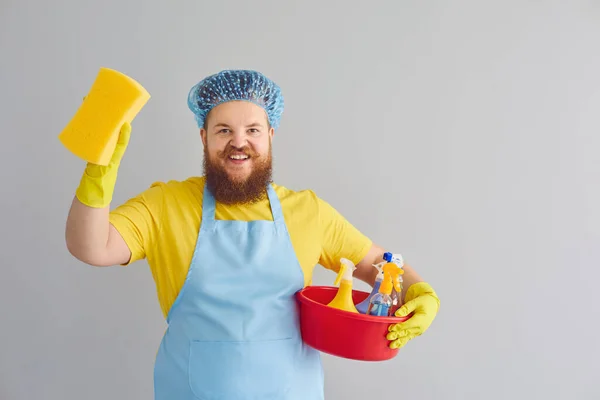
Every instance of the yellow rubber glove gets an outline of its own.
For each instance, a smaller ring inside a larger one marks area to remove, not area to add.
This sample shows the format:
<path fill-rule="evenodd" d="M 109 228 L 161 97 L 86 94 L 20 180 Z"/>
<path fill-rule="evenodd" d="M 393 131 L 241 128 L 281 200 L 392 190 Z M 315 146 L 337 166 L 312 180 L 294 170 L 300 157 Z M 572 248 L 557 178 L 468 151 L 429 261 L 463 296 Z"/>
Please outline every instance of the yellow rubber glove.
<path fill-rule="evenodd" d="M 118 169 L 122 158 L 128 145 L 131 131 L 131 124 L 125 123 L 121 128 L 119 137 L 113 154 L 111 160 L 107 166 L 102 166 L 91 163 L 87 163 L 85 170 L 78 187 L 76 191 L 76 196 L 80 202 L 90 207 L 97 208 L 103 208 L 108 206 L 111 202 L 116 182 Z"/>
<path fill-rule="evenodd" d="M 395 315 L 399 317 L 403 317 L 413 313 L 411 317 L 404 322 L 390 325 L 388 330 L 387 339 L 391 341 L 388 347 L 395 349 L 402 347 L 412 339 L 423 334 L 429 327 L 432 323 L 439 309 L 439 299 L 431 286 L 423 281 L 412 285 L 408 289 L 405 296 L 405 304 L 396 311 Z"/>

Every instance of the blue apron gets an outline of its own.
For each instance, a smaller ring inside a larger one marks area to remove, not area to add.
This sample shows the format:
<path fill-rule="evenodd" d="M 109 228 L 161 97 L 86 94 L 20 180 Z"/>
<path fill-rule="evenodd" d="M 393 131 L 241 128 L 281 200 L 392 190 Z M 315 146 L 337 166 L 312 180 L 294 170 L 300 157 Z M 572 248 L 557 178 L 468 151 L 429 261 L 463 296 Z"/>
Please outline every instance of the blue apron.
<path fill-rule="evenodd" d="M 274 221 L 237 221 L 215 220 L 215 199 L 207 188 L 204 189 L 202 221 L 194 253 L 185 282 L 167 317 L 168 325 L 157 354 L 154 370 L 155 400 L 320 400 L 324 398 L 323 370 L 319 353 L 302 343 L 295 293 L 304 287 L 304 277 L 289 237 L 279 200 L 272 186 L 268 185 L 267 190 Z"/>

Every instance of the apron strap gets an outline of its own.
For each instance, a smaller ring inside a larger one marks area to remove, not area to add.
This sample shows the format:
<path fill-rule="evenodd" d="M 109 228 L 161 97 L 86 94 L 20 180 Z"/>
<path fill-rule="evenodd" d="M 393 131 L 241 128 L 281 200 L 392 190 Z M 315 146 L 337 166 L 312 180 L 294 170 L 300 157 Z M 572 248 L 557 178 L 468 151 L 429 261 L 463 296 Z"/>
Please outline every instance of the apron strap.
<path fill-rule="evenodd" d="M 267 192 L 269 200 L 273 218 L 276 228 L 278 232 L 285 232 L 286 228 L 285 222 L 280 201 L 272 185 L 273 184 L 268 184 L 267 188 Z"/>
<path fill-rule="evenodd" d="M 204 188 L 202 204 L 201 230 L 209 232 L 214 230 L 215 224 L 215 213 L 216 205 L 215 200 L 206 183 L 205 182 Z"/>

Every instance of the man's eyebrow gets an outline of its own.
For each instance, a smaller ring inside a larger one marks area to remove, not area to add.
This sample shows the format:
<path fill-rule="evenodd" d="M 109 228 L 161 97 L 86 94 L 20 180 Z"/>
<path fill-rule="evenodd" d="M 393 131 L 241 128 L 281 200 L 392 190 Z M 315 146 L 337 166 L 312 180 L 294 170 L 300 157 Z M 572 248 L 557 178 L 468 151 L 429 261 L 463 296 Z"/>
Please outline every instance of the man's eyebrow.
<path fill-rule="evenodd" d="M 248 127 L 246 128 L 263 127 L 265 125 L 259 122 L 254 122 L 246 126 Z M 225 127 L 223 128 L 231 128 L 228 124 L 224 123 L 218 123 L 213 126 L 213 128 Z"/>

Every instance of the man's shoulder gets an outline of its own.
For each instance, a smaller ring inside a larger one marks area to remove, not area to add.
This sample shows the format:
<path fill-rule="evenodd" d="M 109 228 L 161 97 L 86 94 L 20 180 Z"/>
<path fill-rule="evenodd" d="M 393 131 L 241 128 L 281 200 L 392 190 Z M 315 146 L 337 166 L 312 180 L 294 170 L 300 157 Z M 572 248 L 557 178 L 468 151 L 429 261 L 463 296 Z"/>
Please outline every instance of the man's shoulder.
<path fill-rule="evenodd" d="M 273 182 L 272 185 L 275 191 L 280 199 L 292 199 L 307 198 L 316 197 L 314 190 L 310 189 L 293 189 L 287 186 L 283 185 L 279 183 Z"/>
<path fill-rule="evenodd" d="M 320 199 L 313 189 L 294 189 L 277 183 L 273 183 L 273 187 L 284 207 L 304 208 L 313 209 L 319 205 Z"/>
<path fill-rule="evenodd" d="M 167 202 L 174 201 L 183 202 L 187 200 L 197 199 L 201 199 L 202 197 L 204 186 L 204 177 L 193 176 L 180 180 L 174 179 L 162 181 L 155 181 L 140 195 L 147 199 L 157 199 L 159 198 Z"/>
<path fill-rule="evenodd" d="M 155 181 L 150 185 L 149 189 L 157 188 L 165 192 L 197 191 L 202 191 L 204 187 L 204 183 L 205 181 L 204 177 L 192 176 L 182 180 L 173 179 L 164 181 Z"/>

